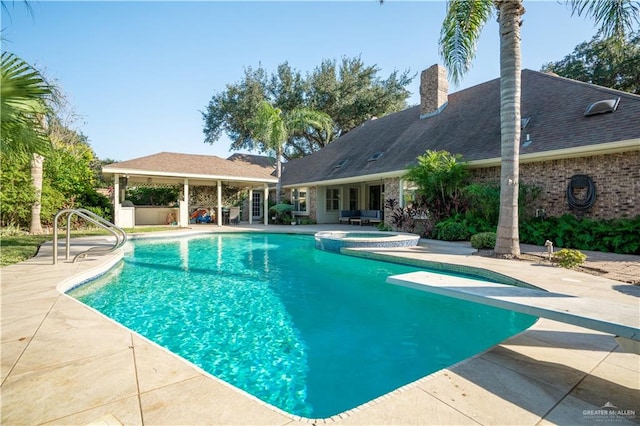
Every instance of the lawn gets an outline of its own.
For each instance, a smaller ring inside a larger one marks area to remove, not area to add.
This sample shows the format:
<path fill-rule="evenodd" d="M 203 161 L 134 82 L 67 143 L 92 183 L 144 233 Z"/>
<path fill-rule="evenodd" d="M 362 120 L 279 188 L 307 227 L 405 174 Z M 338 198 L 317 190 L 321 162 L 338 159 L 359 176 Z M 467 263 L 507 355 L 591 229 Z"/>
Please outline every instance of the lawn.
<path fill-rule="evenodd" d="M 53 240 L 53 235 L 32 235 L 15 233 L 15 235 L 1 235 L 0 240 L 0 267 L 11 265 L 28 259 L 36 255 L 40 246 L 45 242 Z M 144 228 L 125 229 L 125 232 L 130 233 L 152 232 L 176 230 L 180 230 L 182 228 L 172 227 L 142 227 Z M 78 237 L 100 235 L 110 235 L 107 231 L 92 229 L 84 230 L 72 231 L 71 237 Z M 58 238 L 65 238 L 65 233 L 61 232 Z"/>

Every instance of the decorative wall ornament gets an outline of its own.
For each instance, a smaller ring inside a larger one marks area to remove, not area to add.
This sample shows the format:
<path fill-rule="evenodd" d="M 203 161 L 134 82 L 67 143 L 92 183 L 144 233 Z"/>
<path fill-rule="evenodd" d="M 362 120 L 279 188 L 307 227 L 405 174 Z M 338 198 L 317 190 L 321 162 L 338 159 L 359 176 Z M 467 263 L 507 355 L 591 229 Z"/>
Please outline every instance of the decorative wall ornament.
<path fill-rule="evenodd" d="M 593 180 L 587 175 L 578 174 L 571 177 L 567 189 L 567 201 L 570 208 L 580 213 L 587 211 L 592 207 L 596 199 L 596 189 Z"/>

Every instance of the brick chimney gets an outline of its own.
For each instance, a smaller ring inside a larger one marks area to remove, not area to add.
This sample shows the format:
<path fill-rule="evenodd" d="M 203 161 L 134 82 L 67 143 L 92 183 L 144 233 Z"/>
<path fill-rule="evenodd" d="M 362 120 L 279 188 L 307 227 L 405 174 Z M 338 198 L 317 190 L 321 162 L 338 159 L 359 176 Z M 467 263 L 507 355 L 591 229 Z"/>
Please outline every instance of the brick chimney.
<path fill-rule="evenodd" d="M 436 64 L 421 72 L 420 89 L 420 97 L 421 101 L 420 118 L 425 118 L 437 114 L 442 111 L 446 105 L 448 100 L 448 84 L 446 70 L 441 66 Z"/>

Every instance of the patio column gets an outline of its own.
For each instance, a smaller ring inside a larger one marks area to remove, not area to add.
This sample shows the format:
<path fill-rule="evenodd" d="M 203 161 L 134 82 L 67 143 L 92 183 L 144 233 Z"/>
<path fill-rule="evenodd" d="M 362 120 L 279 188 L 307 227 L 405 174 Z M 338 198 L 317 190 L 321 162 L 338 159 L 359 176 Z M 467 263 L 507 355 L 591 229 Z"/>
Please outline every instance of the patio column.
<path fill-rule="evenodd" d="M 249 197 L 248 195 L 249 203 L 249 209 L 248 207 L 249 212 L 248 217 L 249 225 L 253 224 L 252 223 L 252 215 L 253 217 L 252 211 L 253 193 L 253 189 L 251 186 L 249 189 Z"/>
<path fill-rule="evenodd" d="M 120 226 L 120 222 L 119 218 L 120 212 L 120 201 L 119 197 L 120 189 L 119 182 L 120 174 L 114 174 L 113 196 L 114 210 L 114 215 L 113 222 L 116 226 Z"/>
<path fill-rule="evenodd" d="M 268 199 L 269 191 L 268 184 L 264 183 L 264 194 L 263 211 L 264 225 L 268 225 L 268 213 L 269 215 Z"/>
<path fill-rule="evenodd" d="M 222 183 L 219 179 L 217 182 L 217 215 L 216 213 L 217 221 L 217 225 L 222 227 Z"/>
<path fill-rule="evenodd" d="M 189 223 L 189 180 L 185 177 L 183 184 L 183 200 L 180 200 L 179 205 L 179 209 L 180 227 L 188 227 Z"/>

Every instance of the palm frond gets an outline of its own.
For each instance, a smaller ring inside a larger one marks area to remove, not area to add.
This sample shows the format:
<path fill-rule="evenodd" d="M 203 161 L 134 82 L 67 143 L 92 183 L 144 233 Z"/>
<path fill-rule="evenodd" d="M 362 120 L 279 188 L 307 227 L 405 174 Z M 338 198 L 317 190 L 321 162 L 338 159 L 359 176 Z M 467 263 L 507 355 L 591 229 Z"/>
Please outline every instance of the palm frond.
<path fill-rule="evenodd" d="M 458 83 L 463 75 L 468 71 L 475 56 L 478 41 L 482 30 L 489 18 L 493 16 L 496 4 L 491 0 L 449 0 L 447 4 L 447 13 L 443 22 L 439 40 L 440 54 L 443 59 L 445 66 L 448 70 L 453 82 Z"/>
<path fill-rule="evenodd" d="M 300 108 L 292 111 L 288 114 L 286 119 L 289 128 L 292 133 L 301 133 L 310 127 L 315 129 L 324 134 L 327 144 L 330 140 L 333 132 L 333 119 L 327 114 L 321 111 L 304 108 Z"/>
<path fill-rule="evenodd" d="M 10 157 L 20 157 L 37 153 L 45 154 L 50 148 L 50 144 L 43 125 L 45 115 L 50 111 L 48 103 L 54 95 L 55 90 L 36 69 L 14 54 L 7 52 L 3 52 L 0 59 L 0 127 L 2 146 L 1 151 L 2 155 Z"/>
<path fill-rule="evenodd" d="M 593 18 L 600 27 L 599 31 L 605 39 L 613 36 L 622 37 L 633 31 L 634 24 L 640 24 L 640 5 L 637 1 L 625 0 L 568 0 L 572 10 L 572 14 L 576 14 L 579 16 L 586 15 Z"/>

